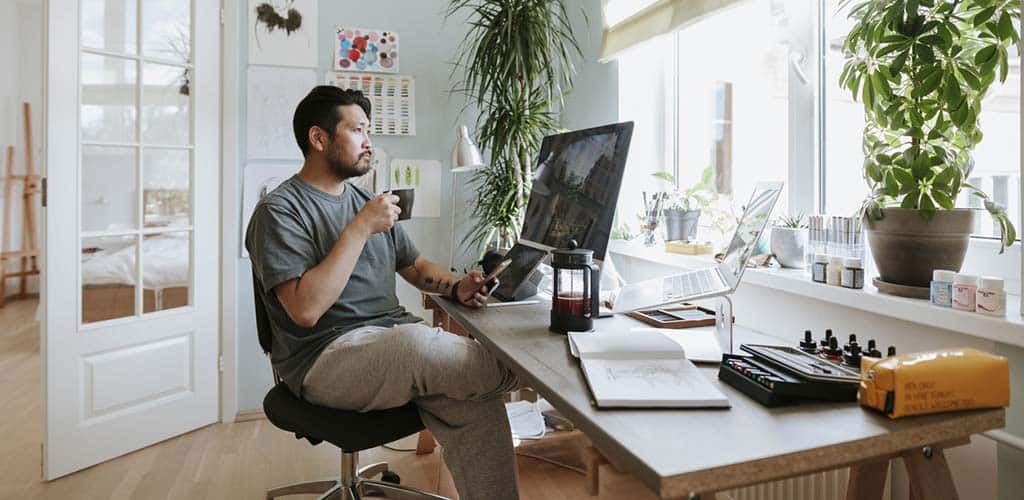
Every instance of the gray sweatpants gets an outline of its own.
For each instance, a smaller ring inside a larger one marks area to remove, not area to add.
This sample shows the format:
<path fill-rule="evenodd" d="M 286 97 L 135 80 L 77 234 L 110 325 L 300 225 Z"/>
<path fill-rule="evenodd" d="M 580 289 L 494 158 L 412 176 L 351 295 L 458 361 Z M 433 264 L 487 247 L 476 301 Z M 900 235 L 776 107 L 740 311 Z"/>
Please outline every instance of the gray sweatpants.
<path fill-rule="evenodd" d="M 339 337 L 322 352 L 303 380 L 303 397 L 312 403 L 347 410 L 368 411 L 397 407 L 414 400 L 425 425 L 439 441 L 461 500 L 518 499 L 516 464 L 509 425 L 502 395 L 518 386 L 518 379 L 475 340 L 422 324 L 404 324 L 392 328 L 368 327 L 354 330 Z"/>

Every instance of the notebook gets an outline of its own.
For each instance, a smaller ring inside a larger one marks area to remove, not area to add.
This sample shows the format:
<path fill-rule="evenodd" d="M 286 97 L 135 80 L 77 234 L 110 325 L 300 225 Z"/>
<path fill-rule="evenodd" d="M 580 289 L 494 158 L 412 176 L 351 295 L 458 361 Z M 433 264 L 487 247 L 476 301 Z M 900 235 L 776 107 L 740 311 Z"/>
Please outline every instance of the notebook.
<path fill-rule="evenodd" d="M 687 360 L 683 347 L 658 331 L 625 332 L 569 333 L 570 352 L 580 359 L 581 367 L 598 407 L 730 407 L 728 399 L 703 376 L 691 360 Z"/>
<path fill-rule="evenodd" d="M 646 333 L 655 332 L 665 336 L 680 346 L 683 350 L 687 359 L 695 363 L 703 363 L 718 364 L 722 362 L 723 352 L 717 338 L 714 327 L 700 327 L 681 329 L 663 329 L 655 328 L 635 327 L 631 329 L 631 333 Z"/>

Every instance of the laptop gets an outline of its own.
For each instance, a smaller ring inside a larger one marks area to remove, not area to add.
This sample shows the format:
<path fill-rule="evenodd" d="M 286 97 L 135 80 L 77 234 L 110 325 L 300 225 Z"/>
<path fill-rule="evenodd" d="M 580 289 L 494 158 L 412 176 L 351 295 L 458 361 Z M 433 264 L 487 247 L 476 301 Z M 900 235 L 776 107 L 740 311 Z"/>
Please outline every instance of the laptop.
<path fill-rule="evenodd" d="M 612 308 L 612 313 L 621 313 L 683 301 L 709 298 L 729 294 L 737 288 L 749 258 L 753 252 L 782 190 L 783 182 L 759 182 L 756 187 L 745 209 L 723 260 L 711 267 L 625 285 L 617 295 Z"/>

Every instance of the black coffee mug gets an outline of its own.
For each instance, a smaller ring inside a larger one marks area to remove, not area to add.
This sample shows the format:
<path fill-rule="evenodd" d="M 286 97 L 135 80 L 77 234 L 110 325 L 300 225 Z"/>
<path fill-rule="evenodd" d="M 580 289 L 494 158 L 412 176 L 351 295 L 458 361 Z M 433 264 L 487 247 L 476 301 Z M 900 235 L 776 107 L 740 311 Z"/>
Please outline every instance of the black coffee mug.
<path fill-rule="evenodd" d="M 410 188 L 408 189 L 398 189 L 390 191 L 392 194 L 399 197 L 399 200 L 397 204 L 401 211 L 397 220 L 406 220 L 410 218 L 411 219 L 415 195 L 415 189 Z"/>

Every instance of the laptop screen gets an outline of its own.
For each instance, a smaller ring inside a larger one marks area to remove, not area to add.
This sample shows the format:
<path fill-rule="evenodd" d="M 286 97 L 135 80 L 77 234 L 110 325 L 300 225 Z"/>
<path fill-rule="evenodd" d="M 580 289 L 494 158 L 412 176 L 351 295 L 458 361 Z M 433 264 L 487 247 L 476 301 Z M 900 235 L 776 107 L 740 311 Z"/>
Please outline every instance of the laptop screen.
<path fill-rule="evenodd" d="M 782 183 L 773 182 L 769 183 L 758 183 L 745 209 L 722 262 L 721 271 L 730 273 L 734 278 L 733 283 L 737 282 L 742 274 L 745 264 L 751 256 L 764 229 L 775 204 L 781 192 Z"/>

